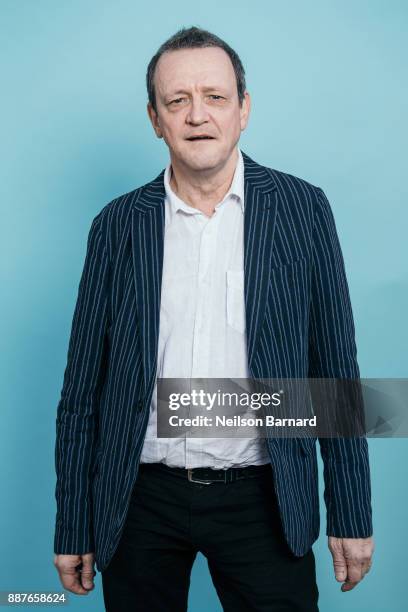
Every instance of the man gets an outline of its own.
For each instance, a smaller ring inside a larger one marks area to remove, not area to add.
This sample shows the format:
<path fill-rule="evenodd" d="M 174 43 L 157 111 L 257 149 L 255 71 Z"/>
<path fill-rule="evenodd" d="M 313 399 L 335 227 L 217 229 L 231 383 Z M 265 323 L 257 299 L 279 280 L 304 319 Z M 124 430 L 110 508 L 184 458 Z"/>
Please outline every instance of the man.
<path fill-rule="evenodd" d="M 56 466 L 57 470 L 55 563 L 65 588 L 82 595 L 93 589 L 94 561 L 101 572 L 106 609 L 111 612 L 134 610 L 186 610 L 190 572 L 198 550 L 207 557 L 210 573 L 224 610 L 319 610 L 312 544 L 320 533 L 315 438 L 276 439 L 160 439 L 156 437 L 157 378 L 223 377 L 258 378 L 358 378 L 352 313 L 342 257 L 330 206 L 322 190 L 299 178 L 259 165 L 236 146 L 248 120 L 251 105 L 240 57 L 224 42 L 209 32 L 192 27 L 175 33 L 152 58 L 147 73 L 148 113 L 157 137 L 165 139 L 171 157 L 168 166 L 153 181 L 112 201 L 95 217 L 91 228 L 72 329 L 57 422 Z M 369 570 L 373 551 L 369 463 L 366 438 L 319 438 L 324 467 L 327 532 L 336 577 L 345 591 L 353 588 Z"/>

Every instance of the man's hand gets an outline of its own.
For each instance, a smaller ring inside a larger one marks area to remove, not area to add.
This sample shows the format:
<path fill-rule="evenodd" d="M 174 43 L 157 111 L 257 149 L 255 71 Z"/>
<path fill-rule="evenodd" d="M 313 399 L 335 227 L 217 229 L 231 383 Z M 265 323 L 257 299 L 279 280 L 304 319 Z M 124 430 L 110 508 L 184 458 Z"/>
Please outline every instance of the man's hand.
<path fill-rule="evenodd" d="M 94 552 L 78 555 L 72 555 L 58 554 L 54 556 L 54 564 L 58 571 L 62 585 L 68 590 L 79 595 L 85 595 L 94 588 L 93 577 L 97 574 L 94 570 Z"/>
<path fill-rule="evenodd" d="M 329 536 L 328 541 L 328 546 L 332 555 L 336 580 L 345 583 L 340 587 L 343 592 L 350 591 L 363 579 L 365 575 L 370 569 L 372 562 L 372 555 L 374 551 L 374 542 L 372 537 L 366 538 L 340 538 Z"/>

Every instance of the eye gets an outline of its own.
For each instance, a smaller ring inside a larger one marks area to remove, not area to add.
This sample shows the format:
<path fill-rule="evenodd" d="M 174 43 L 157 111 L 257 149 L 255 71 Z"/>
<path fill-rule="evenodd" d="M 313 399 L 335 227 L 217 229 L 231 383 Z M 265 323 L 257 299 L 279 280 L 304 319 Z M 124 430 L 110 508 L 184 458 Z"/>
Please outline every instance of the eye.
<path fill-rule="evenodd" d="M 174 100 L 173 100 L 169 103 L 172 104 L 177 104 L 185 98 L 179 98 Z"/>
<path fill-rule="evenodd" d="M 214 99 L 223 99 L 223 97 L 219 95 L 213 94 L 211 94 L 210 97 Z"/>

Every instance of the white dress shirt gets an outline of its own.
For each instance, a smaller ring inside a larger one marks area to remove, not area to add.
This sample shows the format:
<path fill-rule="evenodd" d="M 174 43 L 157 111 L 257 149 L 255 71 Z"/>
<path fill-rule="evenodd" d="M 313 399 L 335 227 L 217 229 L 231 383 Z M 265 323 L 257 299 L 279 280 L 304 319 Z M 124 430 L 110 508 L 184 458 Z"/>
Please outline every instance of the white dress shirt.
<path fill-rule="evenodd" d="M 241 150 L 237 148 L 238 160 L 231 187 L 210 218 L 199 210 L 183 202 L 170 188 L 171 162 L 166 168 L 164 176 L 165 196 L 165 219 L 164 252 L 159 333 L 157 378 L 249 378 L 247 359 L 244 290 L 244 244 L 243 240 L 244 202 L 244 165 Z M 207 467 L 222 469 L 269 463 L 265 440 L 258 437 L 250 438 L 157 438 L 157 380 L 151 403 L 149 420 L 141 458 L 141 463 L 162 462 L 171 467 Z"/>

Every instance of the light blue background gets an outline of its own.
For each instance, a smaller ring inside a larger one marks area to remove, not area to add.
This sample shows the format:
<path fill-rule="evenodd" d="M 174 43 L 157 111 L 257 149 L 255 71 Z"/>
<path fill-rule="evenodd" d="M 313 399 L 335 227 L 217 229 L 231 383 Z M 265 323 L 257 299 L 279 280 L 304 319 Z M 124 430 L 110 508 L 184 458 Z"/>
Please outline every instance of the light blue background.
<path fill-rule="evenodd" d="M 271 1 L 143 2 L 130 1 L 2 1 L 0 6 L 1 108 L 2 127 L 1 148 L 2 259 L 2 418 L 0 454 L 2 497 L 0 508 L 0 590 L 59 590 L 59 582 L 53 563 L 55 414 L 64 370 L 70 327 L 91 220 L 109 200 L 154 178 L 167 163 L 166 145 L 155 137 L 146 113 L 145 70 L 157 47 L 181 26 L 197 25 L 215 32 L 237 50 L 244 64 L 253 105 L 249 126 L 241 139 L 241 148 L 258 162 L 299 176 L 324 189 L 332 204 L 345 258 L 355 316 L 361 370 L 364 377 L 407 377 L 407 370 L 407 167 L 407 2 L 399 1 L 275 2 Z M 343 594 L 334 578 L 325 532 L 325 508 L 321 506 L 321 537 L 315 546 L 321 611 L 395 612 L 406 609 L 407 481 L 407 440 L 370 440 L 376 552 L 371 572 L 353 592 Z M 194 612 L 221 610 L 202 556 L 194 565 L 189 607 Z M 86 597 L 71 596 L 71 610 L 103 610 L 100 573 L 95 591 Z"/>

